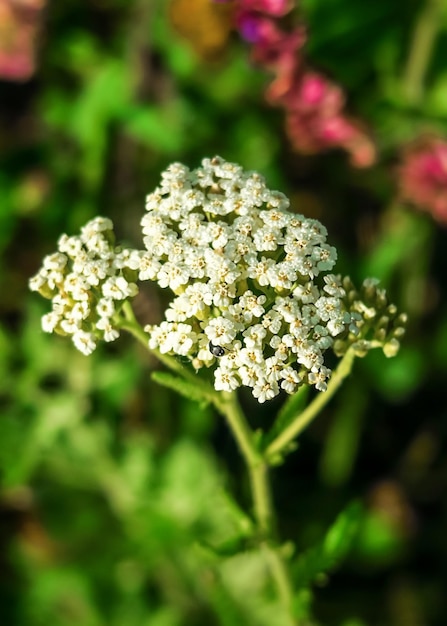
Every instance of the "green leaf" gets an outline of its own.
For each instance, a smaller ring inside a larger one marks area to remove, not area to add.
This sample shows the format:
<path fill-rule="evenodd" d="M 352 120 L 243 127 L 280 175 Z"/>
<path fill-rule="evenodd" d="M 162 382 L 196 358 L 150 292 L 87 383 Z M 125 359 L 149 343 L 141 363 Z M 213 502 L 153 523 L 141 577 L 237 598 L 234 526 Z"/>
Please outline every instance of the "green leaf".
<path fill-rule="evenodd" d="M 363 419 L 368 396 L 363 386 L 358 383 L 344 388 L 342 397 L 331 423 L 326 437 L 320 465 L 320 474 L 325 484 L 333 486 L 339 486 L 346 483 L 351 475 L 358 451 L 360 437 L 363 424 Z"/>
<path fill-rule="evenodd" d="M 447 73 L 443 72 L 438 76 L 430 92 L 428 93 L 427 104 L 428 111 L 434 116 L 447 116 Z"/>
<path fill-rule="evenodd" d="M 268 567 L 266 567 L 266 558 L 262 551 L 256 550 L 249 550 L 221 562 L 220 570 L 222 583 L 243 611 L 245 619 L 234 623 L 255 626 L 290 626 L 291 622 L 290 616 L 279 599 L 271 594 L 271 581 Z"/>
<path fill-rule="evenodd" d="M 299 557 L 293 568 L 293 576 L 297 588 L 305 587 L 314 581 L 322 574 L 324 574 L 336 567 L 352 546 L 363 515 L 363 511 L 361 505 L 357 502 L 353 502 L 339 515 L 322 540 L 315 546 L 307 551 Z"/>
<path fill-rule="evenodd" d="M 366 276 L 373 276 L 379 278 L 385 287 L 389 284 L 393 275 L 396 271 L 396 267 L 404 267 L 408 279 L 408 264 L 413 265 L 412 260 L 417 256 L 419 265 L 423 261 L 422 252 L 430 247 L 431 225 L 423 217 L 414 214 L 396 211 L 392 216 L 393 220 L 391 226 L 383 230 L 380 238 L 362 264 L 361 273 Z"/>
<path fill-rule="evenodd" d="M 152 379 L 159 384 L 175 391 L 186 398 L 190 400 L 199 402 L 203 406 L 209 404 L 209 400 L 200 385 L 195 385 L 181 378 L 165 372 L 157 372 L 152 372 Z"/>
<path fill-rule="evenodd" d="M 185 137 L 184 119 L 185 112 L 178 102 L 172 105 L 163 107 L 143 107 L 132 104 L 122 112 L 122 121 L 124 130 L 132 136 L 149 146 L 158 150 L 162 153 L 173 154 L 182 149 Z"/>
<path fill-rule="evenodd" d="M 35 624 L 48 622 L 67 625 L 75 623 L 71 620 L 61 618 L 62 612 L 60 607 L 65 607 L 71 602 L 75 612 L 75 620 L 87 626 L 99 626 L 102 622 L 101 616 L 93 600 L 93 585 L 83 572 L 67 565 L 45 569 L 37 576 L 33 578 L 32 584 L 28 587 L 25 597 L 25 622 Z"/>
<path fill-rule="evenodd" d="M 252 521 L 225 490 L 224 478 L 212 455 L 202 446 L 187 440 L 183 440 L 178 442 L 160 462 L 160 472 L 157 478 L 159 486 L 157 494 L 151 493 L 152 503 L 164 519 L 177 528 L 182 529 L 187 536 L 192 536 L 205 552 L 216 555 L 230 551 L 238 546 L 243 550 L 245 543 L 252 535 L 254 530 Z"/>

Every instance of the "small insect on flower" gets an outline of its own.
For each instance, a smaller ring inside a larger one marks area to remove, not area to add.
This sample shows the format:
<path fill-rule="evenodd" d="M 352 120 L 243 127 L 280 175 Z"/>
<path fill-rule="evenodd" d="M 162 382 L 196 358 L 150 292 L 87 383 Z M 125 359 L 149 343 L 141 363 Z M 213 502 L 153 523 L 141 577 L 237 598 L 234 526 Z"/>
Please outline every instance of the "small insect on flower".
<path fill-rule="evenodd" d="M 213 356 L 218 357 L 216 358 L 222 357 L 225 353 L 225 349 L 218 345 L 214 345 L 210 340 L 209 345 L 209 349 Z"/>

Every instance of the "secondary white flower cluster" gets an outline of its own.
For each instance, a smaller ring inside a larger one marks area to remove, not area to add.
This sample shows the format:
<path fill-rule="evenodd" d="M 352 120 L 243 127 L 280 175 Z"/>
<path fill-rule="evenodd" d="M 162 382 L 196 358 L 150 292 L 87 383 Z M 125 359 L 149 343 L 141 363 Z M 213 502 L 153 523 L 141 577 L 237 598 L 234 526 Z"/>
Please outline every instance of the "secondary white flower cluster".
<path fill-rule="evenodd" d="M 80 236 L 61 235 L 58 244 L 58 251 L 45 257 L 42 268 L 30 281 L 30 288 L 52 301 L 52 311 L 42 317 L 42 327 L 44 331 L 70 336 L 77 349 L 87 355 L 95 349 L 99 338 L 109 342 L 115 340 L 119 335 L 118 325 L 114 319 L 124 301 L 136 295 L 138 288 L 134 281 L 139 267 L 141 254 L 137 251 L 115 247 L 112 221 L 106 218 L 97 217 L 86 224 L 81 230 Z"/>
<path fill-rule="evenodd" d="M 335 337 L 349 328 L 356 333 L 355 319 L 344 305 L 345 290 L 339 277 L 328 273 L 336 262 L 336 250 L 326 243 L 326 229 L 317 221 L 287 211 L 290 202 L 282 193 L 269 190 L 260 174 L 245 171 L 239 166 L 217 157 L 203 160 L 202 167 L 192 171 L 182 164 L 173 164 L 163 173 L 160 187 L 147 197 L 146 213 L 141 222 L 147 250 L 141 258 L 139 280 L 154 280 L 175 294 L 161 324 L 147 327 L 150 348 L 190 359 L 196 369 L 215 365 L 215 389 L 232 391 L 241 386 L 249 386 L 260 403 L 272 398 L 282 389 L 292 394 L 304 382 L 324 391 L 331 372 L 324 362 L 324 352 L 333 345 Z"/>
<path fill-rule="evenodd" d="M 344 277 L 342 283 L 346 295 L 344 299 L 345 305 L 350 312 L 355 323 L 355 332 L 351 332 L 351 328 L 336 339 L 333 346 L 334 353 L 338 356 L 345 354 L 348 348 L 352 348 L 356 356 L 363 357 L 372 349 L 381 348 L 386 357 L 392 357 L 396 355 L 400 347 L 400 340 L 405 332 L 407 321 L 407 314 L 399 312 L 396 306 L 389 302 L 385 289 L 380 288 L 378 279 L 366 278 L 358 290 L 349 277 Z"/>

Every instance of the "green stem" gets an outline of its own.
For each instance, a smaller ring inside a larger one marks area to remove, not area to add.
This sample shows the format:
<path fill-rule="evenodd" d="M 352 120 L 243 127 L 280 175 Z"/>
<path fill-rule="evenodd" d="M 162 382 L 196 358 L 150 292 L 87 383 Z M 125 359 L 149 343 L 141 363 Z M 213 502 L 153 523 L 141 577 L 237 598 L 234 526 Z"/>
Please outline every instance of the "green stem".
<path fill-rule="evenodd" d="M 268 467 L 263 457 L 256 447 L 254 441 L 253 434 L 240 407 L 235 393 L 222 392 L 222 399 L 216 407 L 224 416 L 234 436 L 246 463 L 249 473 L 255 515 L 261 537 L 268 537 L 272 529 L 272 513 L 271 498 L 268 480 Z"/>
<path fill-rule="evenodd" d="M 120 327 L 131 334 L 150 352 L 169 369 L 195 385 L 201 387 L 204 397 L 215 404 L 217 393 L 214 388 L 205 381 L 201 379 L 194 373 L 180 363 L 175 357 L 162 353 L 158 350 L 149 348 L 148 343 L 149 337 L 136 319 L 130 303 L 126 301 L 123 306 L 123 310 L 125 318 L 121 320 Z"/>
<path fill-rule="evenodd" d="M 414 30 L 407 62 L 403 79 L 403 92 L 410 105 L 418 105 L 422 100 L 424 89 L 424 81 L 431 57 L 436 39 L 442 23 L 441 13 L 443 8 L 443 0 L 427 0 L 425 5 L 416 23 Z"/>
<path fill-rule="evenodd" d="M 338 389 L 345 377 L 347 377 L 351 371 L 355 355 L 352 349 L 348 349 L 335 371 L 332 375 L 325 392 L 320 392 L 304 411 L 303 411 L 270 443 L 265 452 L 266 459 L 270 459 L 281 453 L 295 438 L 299 434 L 303 431 L 329 401 Z"/>
<path fill-rule="evenodd" d="M 254 512 L 261 541 L 260 547 L 264 553 L 279 596 L 289 615 L 291 611 L 293 592 L 289 574 L 282 556 L 278 550 L 273 544 L 274 526 L 274 518 L 269 481 L 269 467 L 265 459 L 256 447 L 253 434 L 240 407 L 235 393 L 222 393 L 216 407 L 224 416 L 236 440 L 247 466 L 249 475 L 253 502 Z"/>

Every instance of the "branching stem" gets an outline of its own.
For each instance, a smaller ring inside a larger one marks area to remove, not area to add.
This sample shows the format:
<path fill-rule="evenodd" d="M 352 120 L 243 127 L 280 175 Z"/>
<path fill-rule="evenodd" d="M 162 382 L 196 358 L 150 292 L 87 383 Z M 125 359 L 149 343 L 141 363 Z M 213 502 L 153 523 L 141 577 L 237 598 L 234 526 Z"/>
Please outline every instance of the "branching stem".
<path fill-rule="evenodd" d="M 120 323 L 120 328 L 127 331 L 131 334 L 152 354 L 169 369 L 195 385 L 200 386 L 204 396 L 207 400 L 215 404 L 218 394 L 211 385 L 206 382 L 180 363 L 175 357 L 162 353 L 158 350 L 149 348 L 148 343 L 149 337 L 136 319 L 132 308 L 130 302 L 125 302 L 123 306 L 124 317 Z"/>
<path fill-rule="evenodd" d="M 269 479 L 269 467 L 277 455 L 284 452 L 296 436 L 313 420 L 332 397 L 351 370 L 355 354 L 352 349 L 348 350 L 330 379 L 327 390 L 317 395 L 307 408 L 296 417 L 272 442 L 263 453 L 257 444 L 256 436 L 250 427 L 239 404 L 236 393 L 218 392 L 173 357 L 148 348 L 148 337 L 136 319 L 130 304 L 126 302 L 123 308 L 124 317 L 121 321 L 121 327 L 129 332 L 168 368 L 201 388 L 203 395 L 224 416 L 240 450 L 248 470 L 259 544 L 264 555 L 279 596 L 288 616 L 292 615 L 293 588 L 287 566 L 275 539 L 275 521 Z"/>
<path fill-rule="evenodd" d="M 287 447 L 310 423 L 320 412 L 329 401 L 338 389 L 345 377 L 347 377 L 351 371 L 355 355 L 352 349 L 348 349 L 337 368 L 332 375 L 325 392 L 320 392 L 310 404 L 272 441 L 265 451 L 265 455 L 267 459 L 271 459 L 284 452 Z"/>

